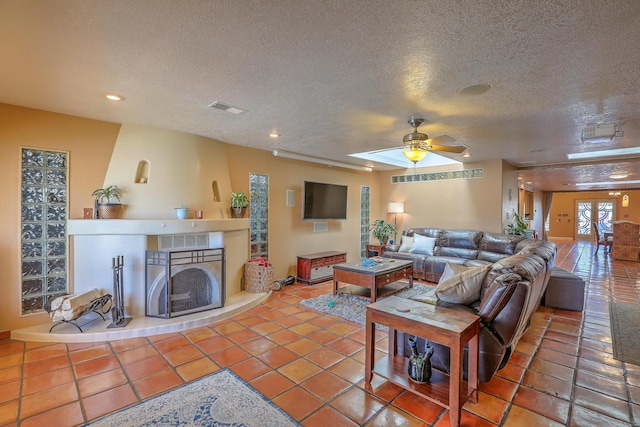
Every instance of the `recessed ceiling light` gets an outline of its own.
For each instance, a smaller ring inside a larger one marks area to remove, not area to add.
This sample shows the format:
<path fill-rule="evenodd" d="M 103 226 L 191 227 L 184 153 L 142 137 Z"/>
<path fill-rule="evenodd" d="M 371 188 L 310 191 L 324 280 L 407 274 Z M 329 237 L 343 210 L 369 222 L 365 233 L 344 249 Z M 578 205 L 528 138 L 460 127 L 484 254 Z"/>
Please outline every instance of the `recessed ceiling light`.
<path fill-rule="evenodd" d="M 273 131 L 269 133 L 269 137 L 274 138 L 279 138 L 281 136 L 278 132 L 274 131 Z"/>
<path fill-rule="evenodd" d="M 477 84 L 465 87 L 458 90 L 458 94 L 466 96 L 475 96 L 484 94 L 488 92 L 492 87 L 488 84 Z"/>
<path fill-rule="evenodd" d="M 462 157 L 466 158 L 470 158 L 472 155 L 470 153 L 466 153 L 462 155 L 464 156 Z"/>
<path fill-rule="evenodd" d="M 103 93 L 102 96 L 110 100 L 117 101 L 123 101 L 126 99 L 122 96 L 114 93 Z"/>
<path fill-rule="evenodd" d="M 628 177 L 630 173 L 626 172 L 615 172 L 611 174 L 610 173 L 609 178 L 614 179 L 623 179 Z"/>

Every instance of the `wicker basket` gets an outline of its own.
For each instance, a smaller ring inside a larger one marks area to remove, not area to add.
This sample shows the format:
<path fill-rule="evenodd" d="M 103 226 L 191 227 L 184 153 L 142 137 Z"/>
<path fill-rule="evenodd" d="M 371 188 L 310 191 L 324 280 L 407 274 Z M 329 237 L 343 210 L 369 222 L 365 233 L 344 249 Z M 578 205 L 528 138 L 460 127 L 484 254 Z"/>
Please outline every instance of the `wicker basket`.
<path fill-rule="evenodd" d="M 270 264 L 266 266 L 256 262 L 245 262 L 245 291 L 252 293 L 258 293 L 267 292 L 271 290 L 273 286 L 273 279 L 274 273 L 273 266 Z"/>

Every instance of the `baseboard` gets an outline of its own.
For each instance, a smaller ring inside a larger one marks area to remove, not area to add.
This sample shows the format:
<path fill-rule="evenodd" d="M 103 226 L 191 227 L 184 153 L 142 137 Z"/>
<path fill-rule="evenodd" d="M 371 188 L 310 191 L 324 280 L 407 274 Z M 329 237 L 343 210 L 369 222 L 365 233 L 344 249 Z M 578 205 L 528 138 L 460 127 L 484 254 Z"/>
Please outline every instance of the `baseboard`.
<path fill-rule="evenodd" d="M 11 333 L 11 331 L 0 331 L 0 340 L 10 339 Z"/>
<path fill-rule="evenodd" d="M 547 237 L 549 241 L 557 241 L 568 242 L 572 242 L 576 241 L 572 238 L 570 237 L 561 237 L 549 236 Z"/>

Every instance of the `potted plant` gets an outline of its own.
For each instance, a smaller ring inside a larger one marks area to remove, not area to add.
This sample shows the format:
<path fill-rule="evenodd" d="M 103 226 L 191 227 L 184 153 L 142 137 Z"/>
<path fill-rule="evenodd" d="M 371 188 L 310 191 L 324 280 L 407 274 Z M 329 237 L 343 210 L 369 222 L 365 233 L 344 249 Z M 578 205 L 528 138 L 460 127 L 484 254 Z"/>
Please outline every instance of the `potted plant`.
<path fill-rule="evenodd" d="M 372 230 L 373 237 L 379 241 L 381 245 L 386 245 L 389 238 L 397 232 L 396 226 L 392 224 L 380 219 L 381 220 L 375 220 L 374 223 L 370 227 L 371 232 Z"/>
<path fill-rule="evenodd" d="M 111 185 L 107 187 L 95 190 L 92 194 L 95 198 L 95 206 L 98 218 L 103 219 L 117 219 L 121 217 L 122 211 L 122 204 L 120 202 L 121 191 L 117 185 Z"/>
<path fill-rule="evenodd" d="M 231 192 L 231 218 L 242 218 L 245 216 L 247 208 L 250 202 L 249 196 L 242 192 L 236 192 L 238 193 Z"/>
<path fill-rule="evenodd" d="M 533 236 L 532 230 L 528 230 L 528 225 L 514 210 L 514 223 L 508 225 L 506 230 L 506 234 L 523 236 L 528 238 L 532 238 Z"/>

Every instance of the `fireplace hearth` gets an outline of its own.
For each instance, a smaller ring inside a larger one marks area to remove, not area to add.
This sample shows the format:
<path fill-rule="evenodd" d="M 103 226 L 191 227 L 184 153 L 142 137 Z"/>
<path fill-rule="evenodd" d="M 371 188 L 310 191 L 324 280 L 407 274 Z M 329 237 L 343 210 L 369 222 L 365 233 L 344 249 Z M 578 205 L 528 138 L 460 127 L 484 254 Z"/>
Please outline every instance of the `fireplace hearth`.
<path fill-rule="evenodd" d="M 219 308 L 224 306 L 226 294 L 225 287 L 225 248 L 214 248 L 179 251 L 146 251 L 145 281 L 146 285 L 146 300 L 145 315 L 151 317 L 169 318 Z"/>

